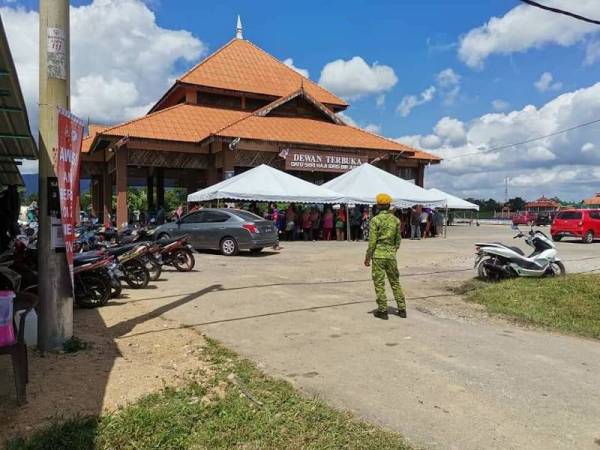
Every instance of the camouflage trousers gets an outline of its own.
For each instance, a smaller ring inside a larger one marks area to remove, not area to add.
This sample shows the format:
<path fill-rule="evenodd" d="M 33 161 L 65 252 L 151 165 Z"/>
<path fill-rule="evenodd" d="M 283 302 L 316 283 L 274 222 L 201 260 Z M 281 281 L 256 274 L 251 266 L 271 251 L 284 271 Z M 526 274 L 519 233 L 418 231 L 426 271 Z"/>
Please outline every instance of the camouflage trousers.
<path fill-rule="evenodd" d="M 385 281 L 386 275 L 392 289 L 395 300 L 399 309 L 406 309 L 404 294 L 399 281 L 399 273 L 396 259 L 372 259 L 372 277 L 376 295 L 376 299 L 379 311 L 387 311 L 387 299 L 385 289 Z"/>

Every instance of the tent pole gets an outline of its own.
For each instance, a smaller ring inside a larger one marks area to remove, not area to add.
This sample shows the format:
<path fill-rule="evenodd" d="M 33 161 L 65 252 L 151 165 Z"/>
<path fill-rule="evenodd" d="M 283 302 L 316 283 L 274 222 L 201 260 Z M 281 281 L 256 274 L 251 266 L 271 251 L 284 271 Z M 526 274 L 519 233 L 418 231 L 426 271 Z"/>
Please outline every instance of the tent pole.
<path fill-rule="evenodd" d="M 350 224 L 349 211 L 348 204 L 345 205 L 346 211 L 346 235 L 347 233 L 346 240 L 349 241 L 350 241 Z"/>
<path fill-rule="evenodd" d="M 448 222 L 448 206 L 446 203 L 445 212 L 445 219 L 444 236 L 445 240 L 447 238 Z"/>

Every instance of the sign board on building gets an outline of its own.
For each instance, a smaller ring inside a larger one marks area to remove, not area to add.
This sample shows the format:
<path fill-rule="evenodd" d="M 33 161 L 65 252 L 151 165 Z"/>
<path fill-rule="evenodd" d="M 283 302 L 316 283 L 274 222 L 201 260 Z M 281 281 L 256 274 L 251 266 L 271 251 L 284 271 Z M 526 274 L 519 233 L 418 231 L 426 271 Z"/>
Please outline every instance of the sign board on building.
<path fill-rule="evenodd" d="M 285 166 L 286 170 L 310 171 L 321 172 L 336 172 L 340 173 L 349 171 L 369 161 L 366 157 L 352 154 L 296 149 L 285 149 L 279 155 L 285 159 Z"/>

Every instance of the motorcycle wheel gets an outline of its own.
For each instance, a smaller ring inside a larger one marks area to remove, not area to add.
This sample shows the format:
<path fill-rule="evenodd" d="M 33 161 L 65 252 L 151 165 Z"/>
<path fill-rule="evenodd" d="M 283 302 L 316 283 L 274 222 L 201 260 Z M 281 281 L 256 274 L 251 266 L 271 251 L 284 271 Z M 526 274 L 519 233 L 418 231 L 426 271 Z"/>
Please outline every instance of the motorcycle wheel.
<path fill-rule="evenodd" d="M 133 259 L 123 264 L 123 268 L 125 273 L 125 277 L 124 278 L 127 284 L 133 289 L 140 289 L 145 288 L 149 284 L 150 278 L 149 272 L 143 263 L 137 259 Z"/>
<path fill-rule="evenodd" d="M 151 281 L 157 281 L 160 277 L 162 273 L 162 267 L 161 265 L 154 261 L 149 261 L 146 267 L 148 269 Z"/>
<path fill-rule="evenodd" d="M 78 306 L 84 308 L 94 308 L 105 305 L 109 300 L 111 292 L 111 286 L 105 277 L 93 274 L 89 274 L 87 275 L 82 275 L 80 282 L 80 289 L 76 290 L 75 300 Z"/>
<path fill-rule="evenodd" d="M 112 280 L 110 281 L 111 287 L 111 298 L 118 298 L 121 296 L 122 290 L 122 286 L 120 281 L 118 280 Z"/>
<path fill-rule="evenodd" d="M 479 264 L 477 268 L 478 278 L 485 281 L 491 282 L 495 282 L 500 281 L 501 277 L 498 273 L 488 271 L 485 267 L 485 262 L 494 262 L 495 258 L 491 257 L 487 257 L 482 259 Z"/>
<path fill-rule="evenodd" d="M 186 249 L 180 249 L 175 251 L 172 257 L 172 264 L 178 271 L 183 272 L 189 272 L 194 268 L 195 264 L 195 258 L 192 252 Z"/>
<path fill-rule="evenodd" d="M 566 269 L 564 265 L 561 261 L 553 261 L 555 262 L 551 263 L 549 267 L 547 272 L 547 276 L 558 276 L 562 277 L 566 275 Z"/>

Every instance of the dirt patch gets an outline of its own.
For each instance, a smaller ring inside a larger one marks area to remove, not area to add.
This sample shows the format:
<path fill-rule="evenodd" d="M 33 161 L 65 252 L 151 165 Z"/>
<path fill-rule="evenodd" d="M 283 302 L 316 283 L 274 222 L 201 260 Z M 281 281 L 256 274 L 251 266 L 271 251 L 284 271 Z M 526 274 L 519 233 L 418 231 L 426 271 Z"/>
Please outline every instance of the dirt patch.
<path fill-rule="evenodd" d="M 176 324 L 160 317 L 160 309 L 168 306 L 168 302 L 130 302 L 119 300 L 99 310 L 75 310 L 75 335 L 90 345 L 88 349 L 72 354 L 42 354 L 30 350 L 30 382 L 28 386 L 28 404 L 17 408 L 14 390 L 14 382 L 9 358 L 0 358 L 0 443 L 16 434 L 27 435 L 57 417 L 68 417 L 76 415 L 95 415 L 118 408 L 150 393 L 158 391 L 165 386 L 177 386 L 185 382 L 207 376 L 210 370 L 202 361 L 201 354 L 205 343 L 204 338 L 192 329 L 178 328 Z"/>

